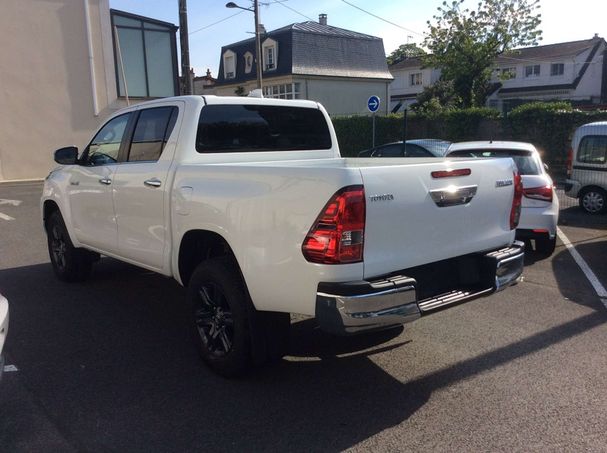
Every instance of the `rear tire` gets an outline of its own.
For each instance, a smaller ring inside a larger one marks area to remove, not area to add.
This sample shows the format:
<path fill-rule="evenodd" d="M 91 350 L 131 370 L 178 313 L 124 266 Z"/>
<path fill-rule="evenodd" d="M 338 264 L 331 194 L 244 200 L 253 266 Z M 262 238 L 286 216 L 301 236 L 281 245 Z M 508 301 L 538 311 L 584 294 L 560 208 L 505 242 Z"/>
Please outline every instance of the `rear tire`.
<path fill-rule="evenodd" d="M 579 203 L 580 207 L 590 214 L 599 214 L 607 212 L 607 193 L 603 190 L 599 188 L 590 188 L 583 191 L 579 198 Z"/>
<path fill-rule="evenodd" d="M 251 361 L 251 343 L 248 295 L 241 278 L 231 259 L 227 257 L 210 258 L 197 266 L 190 280 L 187 295 L 188 301 L 194 312 L 194 317 L 197 333 L 196 337 L 198 349 L 203 360 L 214 372 L 225 377 L 234 377 L 242 374 L 249 368 Z"/>
<path fill-rule="evenodd" d="M 556 236 L 552 239 L 548 238 L 544 239 L 535 239 L 535 248 L 536 252 L 540 253 L 543 255 L 549 256 L 553 254 L 556 246 Z"/>
<path fill-rule="evenodd" d="M 59 211 L 55 211 L 48 220 L 46 225 L 47 233 L 47 242 L 51 263 L 55 274 L 59 280 L 67 282 L 80 282 L 86 280 L 89 276 L 91 272 L 94 255 L 90 252 L 84 249 L 74 247 L 62 217 Z"/>

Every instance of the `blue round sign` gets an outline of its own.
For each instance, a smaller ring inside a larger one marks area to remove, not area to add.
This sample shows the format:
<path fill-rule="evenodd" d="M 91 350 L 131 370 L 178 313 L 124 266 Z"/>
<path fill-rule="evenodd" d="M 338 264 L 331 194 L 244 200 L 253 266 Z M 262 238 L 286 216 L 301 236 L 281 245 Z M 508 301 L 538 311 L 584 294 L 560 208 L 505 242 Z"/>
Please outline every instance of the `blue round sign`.
<path fill-rule="evenodd" d="M 374 96 L 369 97 L 367 105 L 370 112 L 374 113 L 379 109 L 380 103 L 380 99 L 378 96 L 372 95 Z"/>

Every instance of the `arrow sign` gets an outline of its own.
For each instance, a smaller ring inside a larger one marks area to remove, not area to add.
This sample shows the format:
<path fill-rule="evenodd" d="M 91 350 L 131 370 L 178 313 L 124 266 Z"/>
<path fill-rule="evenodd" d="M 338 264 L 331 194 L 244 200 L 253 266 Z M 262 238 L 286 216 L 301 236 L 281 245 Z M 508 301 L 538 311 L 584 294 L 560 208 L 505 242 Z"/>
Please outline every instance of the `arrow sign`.
<path fill-rule="evenodd" d="M 0 205 L 6 205 L 19 206 L 22 202 L 19 200 L 0 199 Z"/>
<path fill-rule="evenodd" d="M 367 104 L 368 110 L 373 113 L 377 112 L 379 108 L 380 104 L 380 98 L 374 95 L 369 97 Z"/>

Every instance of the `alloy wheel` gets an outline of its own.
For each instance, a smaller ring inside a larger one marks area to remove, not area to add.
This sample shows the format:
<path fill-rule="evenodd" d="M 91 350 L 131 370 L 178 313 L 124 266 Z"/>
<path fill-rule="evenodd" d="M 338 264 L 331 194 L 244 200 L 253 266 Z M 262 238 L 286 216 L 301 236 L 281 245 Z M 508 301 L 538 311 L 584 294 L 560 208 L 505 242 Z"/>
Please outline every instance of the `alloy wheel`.
<path fill-rule="evenodd" d="M 234 320 L 224 292 L 215 283 L 206 283 L 200 286 L 198 293 L 198 302 L 195 313 L 196 319 L 196 325 L 200 336 L 203 343 L 210 353 L 218 357 L 222 357 L 228 354 L 232 348 L 234 337 Z"/>
<path fill-rule="evenodd" d="M 51 233 L 51 249 L 53 256 L 54 261 L 58 268 L 62 270 L 66 268 L 67 261 L 66 263 L 67 244 L 63 235 L 63 233 L 58 225 L 53 225 Z"/>

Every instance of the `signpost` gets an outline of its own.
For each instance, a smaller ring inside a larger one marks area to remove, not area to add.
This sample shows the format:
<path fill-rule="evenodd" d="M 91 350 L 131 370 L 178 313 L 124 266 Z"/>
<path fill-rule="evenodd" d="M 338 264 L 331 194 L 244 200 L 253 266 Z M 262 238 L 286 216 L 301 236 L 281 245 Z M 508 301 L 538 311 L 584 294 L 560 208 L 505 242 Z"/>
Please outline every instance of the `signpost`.
<path fill-rule="evenodd" d="M 375 121 L 375 114 L 378 110 L 380 106 L 380 99 L 377 95 L 373 95 L 369 97 L 367 104 L 368 110 L 372 113 L 373 123 L 373 128 L 372 147 L 375 147 L 376 124 Z"/>

